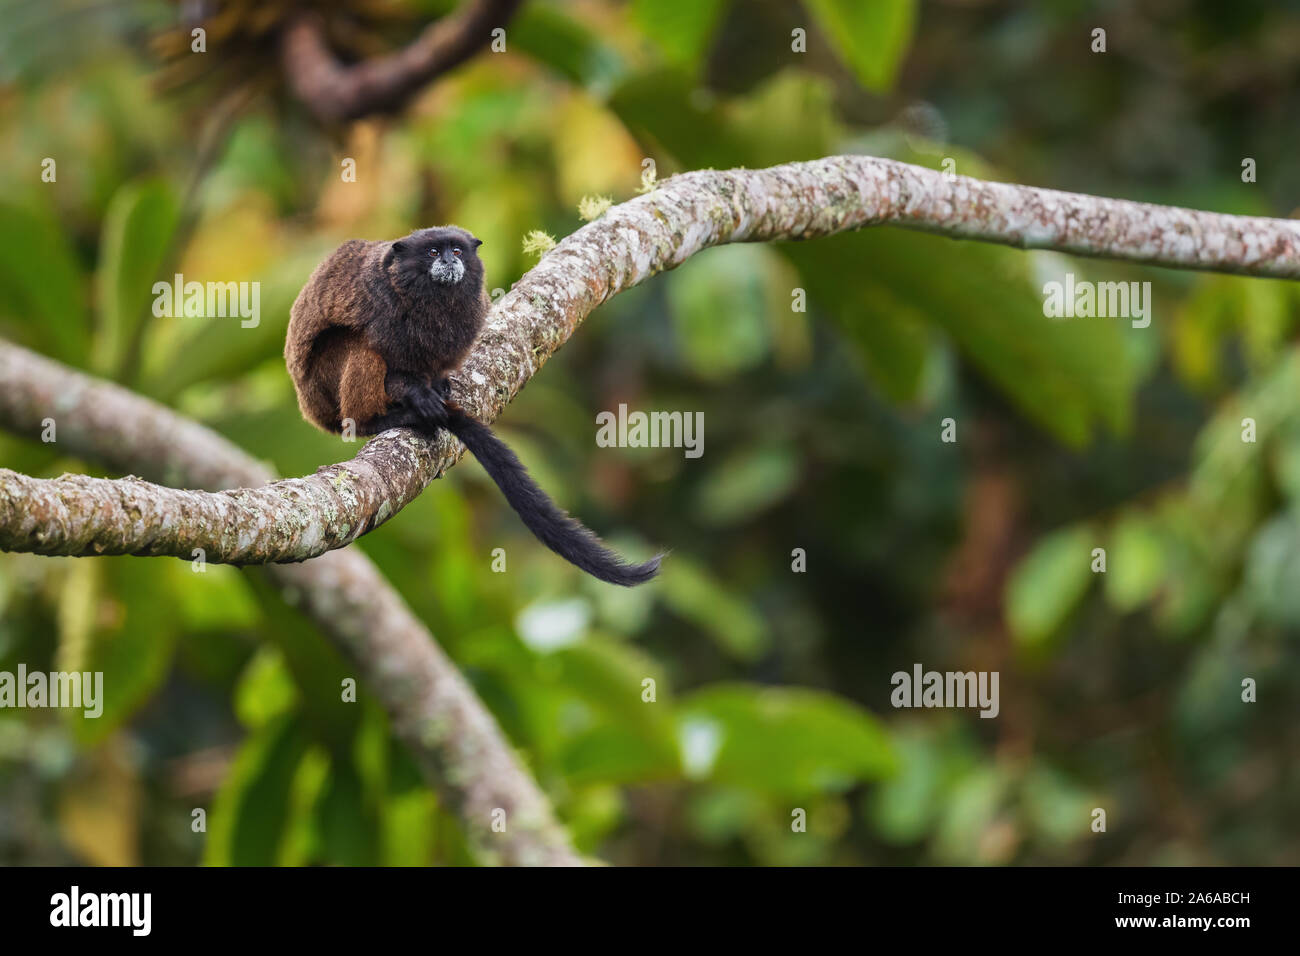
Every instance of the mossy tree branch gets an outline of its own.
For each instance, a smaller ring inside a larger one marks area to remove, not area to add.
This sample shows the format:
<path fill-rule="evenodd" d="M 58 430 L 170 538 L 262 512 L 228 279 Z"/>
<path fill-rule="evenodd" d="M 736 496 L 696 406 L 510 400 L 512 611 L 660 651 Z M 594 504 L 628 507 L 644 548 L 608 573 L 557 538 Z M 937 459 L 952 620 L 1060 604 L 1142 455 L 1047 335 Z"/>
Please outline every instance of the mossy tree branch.
<path fill-rule="evenodd" d="M 491 41 L 493 29 L 504 28 L 523 0 L 469 0 L 461 8 L 430 25 L 411 44 L 390 53 L 354 63 L 343 63 L 331 49 L 321 16 L 308 10 L 294 18 L 285 29 L 281 46 L 281 57 L 286 78 L 295 95 L 323 122 L 341 122 L 396 110 L 427 83 L 465 61 Z"/>
<path fill-rule="evenodd" d="M 1300 222 L 1235 216 L 974 180 L 872 157 L 839 156 L 759 170 L 700 171 L 669 178 L 651 192 L 619 205 L 559 243 L 496 304 L 473 353 L 453 381 L 453 397 L 479 418 L 491 422 L 599 303 L 660 272 L 673 268 L 707 247 L 726 243 L 810 239 L 873 225 L 892 224 L 962 238 L 1192 269 L 1287 278 L 1300 277 Z M 132 478 L 108 481 L 78 475 L 43 481 L 0 469 L 0 549 L 71 555 L 122 553 L 189 557 L 194 548 L 205 548 L 208 561 L 240 564 L 300 561 L 346 545 L 397 513 L 458 458 L 462 448 L 449 435 L 430 441 L 400 429 L 373 438 L 351 461 L 326 467 L 311 476 L 215 493 L 177 490 Z"/>

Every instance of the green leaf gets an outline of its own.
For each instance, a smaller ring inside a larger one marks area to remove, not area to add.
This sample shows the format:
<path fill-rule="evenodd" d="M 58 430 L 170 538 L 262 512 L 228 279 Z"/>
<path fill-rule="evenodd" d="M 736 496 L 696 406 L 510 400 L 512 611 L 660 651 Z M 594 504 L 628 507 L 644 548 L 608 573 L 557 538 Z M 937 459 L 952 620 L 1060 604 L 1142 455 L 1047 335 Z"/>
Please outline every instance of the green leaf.
<path fill-rule="evenodd" d="M 234 691 L 233 708 L 237 717 L 247 728 L 258 728 L 296 708 L 298 701 L 297 689 L 279 651 L 272 647 L 262 646 L 251 658 L 240 677 Z"/>
<path fill-rule="evenodd" d="M 874 91 L 886 91 L 892 87 L 896 74 L 910 42 L 916 13 L 914 0 L 804 0 L 805 6 L 813 16 L 822 34 L 865 87 Z"/>
<path fill-rule="evenodd" d="M 748 96 L 728 101 L 726 113 L 728 124 L 742 144 L 746 155 L 736 159 L 740 165 L 757 168 L 793 161 L 817 159 L 837 152 L 836 145 L 843 140 L 846 130 L 837 111 L 835 89 L 827 78 L 786 69 L 764 82 Z"/>
<path fill-rule="evenodd" d="M 1250 531 L 1245 527 L 1237 527 L 1235 518 L 1227 526 L 1184 496 L 1161 503 L 1158 514 L 1163 540 L 1164 579 L 1155 606 L 1155 618 L 1162 631 L 1177 636 L 1190 634 L 1205 622 L 1235 583 L 1240 572 L 1241 550 Z M 1224 510 L 1226 502 L 1220 501 L 1205 506 Z"/>
<path fill-rule="evenodd" d="M 667 282 L 666 293 L 681 351 L 697 377 L 718 382 L 762 362 L 770 353 L 771 341 L 768 314 L 788 306 L 789 278 L 779 276 L 784 264 L 773 252 L 760 245 L 735 245 L 716 248 L 690 259 L 675 271 Z"/>
<path fill-rule="evenodd" d="M 258 607 L 245 576 L 238 568 L 227 565 L 207 564 L 203 572 L 196 572 L 190 561 L 178 560 L 150 564 L 164 580 L 168 591 L 171 610 L 178 619 L 181 629 L 191 632 L 248 630 L 256 626 L 261 618 Z"/>
<path fill-rule="evenodd" d="M 276 863 L 289 820 L 293 785 L 299 765 L 308 747 L 309 740 L 294 715 L 286 715 L 264 726 L 245 739 L 215 799 L 208 823 L 209 834 L 204 863 L 216 866 L 268 866 Z"/>
<path fill-rule="evenodd" d="M 1273 482 L 1291 504 L 1300 503 L 1300 422 L 1290 421 L 1281 429 L 1270 459 L 1270 472 Z"/>
<path fill-rule="evenodd" d="M 171 277 L 162 275 L 178 223 L 179 207 L 171 186 L 165 181 L 155 179 L 123 186 L 114 196 L 108 207 L 102 229 L 98 276 L 99 313 L 93 353 L 95 369 L 109 375 L 121 372 L 154 298 L 153 288 L 156 281 L 171 282 Z"/>
<path fill-rule="evenodd" d="M 1243 574 L 1246 595 L 1263 618 L 1271 622 L 1293 628 L 1300 624 L 1300 522 L 1295 514 L 1282 514 L 1269 521 L 1260 531 L 1251 544 Z"/>
<path fill-rule="evenodd" d="M 1097 537 L 1089 527 L 1082 526 L 1069 528 L 1046 535 L 1018 565 L 1008 580 L 1006 594 L 1006 613 L 1007 623 L 1014 637 L 1024 645 L 1039 645 L 1057 633 L 1085 594 L 1091 582 L 1091 551 L 1097 544 Z"/>
<path fill-rule="evenodd" d="M 551 654 L 547 662 L 560 669 L 559 684 L 572 695 L 571 704 L 591 713 L 587 726 L 565 741 L 560 757 L 568 781 L 573 784 L 622 782 L 626 783 L 675 777 L 678 765 L 673 719 L 674 707 L 662 668 L 638 650 L 607 639 L 591 639 Z M 655 679 L 655 701 L 642 699 L 646 678 Z"/>
<path fill-rule="evenodd" d="M 673 707 L 663 668 L 638 649 L 607 638 L 594 638 L 557 652 L 549 660 L 560 669 L 562 684 L 589 705 L 600 708 L 605 718 L 641 732 L 648 737 L 660 736 L 671 742 L 672 734 L 668 713 Z M 643 683 L 648 677 L 656 681 L 656 700 L 652 704 L 643 700 Z"/>
<path fill-rule="evenodd" d="M 1249 277 L 1206 275 L 1197 277 L 1191 292 L 1179 306 L 1178 314 L 1170 329 L 1173 363 L 1184 379 L 1193 385 L 1207 387 L 1221 384 L 1223 377 L 1223 346 L 1230 333 L 1240 334 L 1243 356 L 1252 372 L 1261 373 L 1276 361 L 1279 351 L 1285 347 L 1293 320 L 1292 297 L 1295 293 L 1290 282 Z"/>
<path fill-rule="evenodd" d="M 887 734 L 875 717 L 855 704 L 831 694 L 814 690 L 734 684 L 711 686 L 684 699 L 679 706 L 679 732 L 686 774 L 696 779 L 748 787 L 769 793 L 794 795 L 843 790 L 857 783 L 890 775 L 897 767 Z"/>
<path fill-rule="evenodd" d="M 726 6 L 726 0 L 634 0 L 631 11 L 633 20 L 645 35 L 653 40 L 671 64 L 694 70 L 699 68 L 709 40 Z"/>
<path fill-rule="evenodd" d="M 626 67 L 620 54 L 599 36 L 577 20 L 568 16 L 553 6 L 533 3 L 526 5 L 512 21 L 509 32 L 509 42 L 515 47 L 569 79 L 582 84 L 598 94 L 609 89 L 625 74 Z"/>
<path fill-rule="evenodd" d="M 330 864 L 349 866 L 370 866 L 376 864 L 380 846 L 379 824 L 372 807 L 366 803 L 361 779 L 355 767 L 349 760 L 337 755 L 331 761 L 328 779 L 315 810 L 317 824 L 324 861 Z"/>
<path fill-rule="evenodd" d="M 349 745 L 354 739 L 361 716 L 361 707 L 343 703 L 344 680 L 356 679 L 356 669 L 343 659 L 340 653 L 300 611 L 287 605 L 279 590 L 270 581 L 263 568 L 248 568 L 245 573 L 265 617 L 264 633 L 279 651 L 297 690 L 302 718 L 318 742 L 330 744 L 331 753 Z M 365 692 L 363 687 L 357 691 L 359 698 L 364 699 Z"/>
<path fill-rule="evenodd" d="M 920 840 L 932 825 L 942 805 L 944 774 L 943 753 L 935 740 L 914 730 L 894 734 L 894 741 L 900 768 L 896 775 L 876 789 L 868 804 L 868 809 L 875 827 L 885 839 L 894 844 L 905 844 Z"/>
<path fill-rule="evenodd" d="M 1143 515 L 1132 513 L 1124 516 L 1115 528 L 1110 541 L 1105 586 L 1106 595 L 1112 606 L 1122 612 L 1129 612 L 1152 599 L 1164 578 L 1164 553 L 1162 540 L 1152 521 Z"/>
<path fill-rule="evenodd" d="M 862 301 L 874 305 L 873 312 L 855 318 L 864 324 L 897 309 L 896 332 L 885 341 L 917 338 L 905 325 L 910 317 L 921 316 L 943 329 L 990 381 L 1006 393 L 1025 415 L 1071 445 L 1086 444 L 1098 419 L 1116 432 L 1124 432 L 1130 423 L 1135 381 L 1115 319 L 1052 320 L 1044 316 L 1042 299 L 1030 269 L 1041 261 L 1030 254 L 980 243 L 956 241 L 895 228 L 877 228 L 818 240 L 814 250 L 791 250 L 797 261 L 808 256 L 825 256 L 835 266 L 810 273 L 819 293 L 825 293 L 837 275 L 845 290 L 830 295 L 848 296 L 855 286 Z M 920 359 L 920 339 L 901 358 L 915 365 Z M 880 350 L 872 361 L 872 368 L 888 363 L 892 356 Z M 895 382 L 903 388 L 915 387 L 915 371 Z"/>
<path fill-rule="evenodd" d="M 967 865 L 994 862 L 988 858 L 991 846 L 985 837 L 1006 799 L 1009 786 L 1009 772 L 996 764 L 976 768 L 956 782 L 947 795 L 933 841 L 933 852 L 944 864 Z"/>
<path fill-rule="evenodd" d="M 81 269 L 53 214 L 35 211 L 0 201 L 0 310 L 14 338 L 71 363 L 83 365 L 86 351 L 87 327 Z"/>
<path fill-rule="evenodd" d="M 594 786 L 578 789 L 565 802 L 563 822 L 577 848 L 585 854 L 597 854 L 605 840 L 625 819 L 623 795 L 619 788 L 612 786 Z"/>
<path fill-rule="evenodd" d="M 328 779 L 331 759 L 323 746 L 313 745 L 308 747 L 299 761 L 290 785 L 285 823 L 278 841 L 276 865 L 282 867 L 304 866 L 319 862 L 318 839 L 315 810 Z"/>
<path fill-rule="evenodd" d="M 180 317 L 172 321 L 182 326 L 173 344 L 147 363 L 142 389 L 152 396 L 168 401 L 194 383 L 213 380 L 224 381 L 237 378 L 262 362 L 282 355 L 290 308 L 311 270 L 307 258 L 299 257 L 280 264 L 273 273 L 260 279 L 258 323 L 246 327 L 239 317 L 211 318 Z"/>
<path fill-rule="evenodd" d="M 789 70 L 769 79 L 746 99 L 713 99 L 699 96 L 695 82 L 680 70 L 665 69 L 636 75 L 622 84 L 611 97 L 610 105 L 633 134 L 668 151 L 685 168 L 761 167 L 787 162 L 819 158 L 831 153 L 842 132 L 835 112 L 833 89 L 826 79 Z M 782 117 L 779 123 L 771 121 L 773 116 Z"/>
<path fill-rule="evenodd" d="M 715 578 L 702 567 L 682 554 L 674 554 L 671 574 L 665 573 L 660 580 L 660 593 L 666 605 L 675 613 L 700 627 L 721 647 L 738 660 L 752 660 L 761 656 L 771 642 L 764 620 L 749 603 L 733 595 Z"/>
<path fill-rule="evenodd" d="M 426 788 L 391 797 L 387 802 L 380 822 L 382 827 L 382 865 L 393 867 L 410 867 L 430 865 L 433 843 L 435 814 L 437 803 L 435 795 Z"/>
<path fill-rule="evenodd" d="M 740 163 L 748 151 L 741 137 L 730 128 L 727 111 L 721 103 L 690 96 L 696 85 L 681 70 L 666 70 L 638 73 L 621 84 L 610 97 L 610 105 L 632 134 L 649 145 L 656 144 L 668 151 L 686 168 L 726 168 Z M 659 169 L 659 177 L 663 178 L 667 170 Z"/>
<path fill-rule="evenodd" d="M 575 786 L 599 783 L 635 784 L 674 778 L 679 774 L 679 762 L 670 736 L 666 746 L 647 746 L 643 736 L 615 726 L 600 726 L 581 733 L 566 744 L 561 755 L 561 764 L 566 782 Z"/>
<path fill-rule="evenodd" d="M 914 400 L 921 390 L 927 358 L 936 335 L 928 326 L 925 313 L 891 289 L 886 278 L 873 270 L 863 273 L 856 243 L 819 242 L 815 243 L 783 243 L 778 248 L 796 267 L 813 304 L 828 313 L 850 343 L 855 346 L 870 378 L 894 401 Z"/>
<path fill-rule="evenodd" d="M 747 830 L 761 825 L 764 816 L 769 813 L 770 800 L 750 789 L 732 787 L 710 786 L 693 795 L 687 805 L 685 815 L 692 831 L 705 842 L 719 845 L 744 836 Z"/>
<path fill-rule="evenodd" d="M 1264 478 L 1260 461 L 1262 449 L 1272 446 L 1275 436 L 1295 426 L 1300 410 L 1294 397 L 1300 393 L 1300 354 L 1292 350 L 1264 374 L 1253 377 L 1233 400 L 1226 402 L 1197 436 L 1194 451 L 1194 464 L 1189 486 L 1190 498 L 1210 517 L 1221 523 L 1226 510 L 1234 511 L 1234 518 L 1247 517 L 1246 525 L 1252 527 Z M 1243 420 L 1248 417 L 1253 420 L 1254 441 L 1245 441 Z"/>
<path fill-rule="evenodd" d="M 1090 830 L 1080 821 L 1087 821 L 1092 808 L 1098 801 L 1079 786 L 1065 772 L 1038 761 L 1025 775 L 1021 797 L 1027 821 L 1046 843 L 1067 844 L 1076 842 L 1090 836 Z"/>
<path fill-rule="evenodd" d="M 743 449 L 733 454 L 707 474 L 699 486 L 696 495 L 695 513 L 707 524 L 724 526 L 747 521 L 788 497 L 800 478 L 800 466 L 795 450 L 787 444 L 768 443 Z"/>
<path fill-rule="evenodd" d="M 116 612 L 109 623 L 84 632 L 80 639 L 68 632 L 79 618 L 70 605 L 62 606 L 60 652 L 70 669 L 103 673 L 102 712 L 98 718 L 85 718 L 81 710 L 67 712 L 79 739 L 86 743 L 101 742 L 145 704 L 168 675 L 175 652 L 179 622 L 165 600 L 160 600 L 157 564 L 132 557 L 100 557 L 88 562 L 76 562 L 64 599 L 73 603 L 109 601 Z M 91 623 L 82 616 L 86 628 Z M 98 565 L 93 569 L 81 565 Z"/>

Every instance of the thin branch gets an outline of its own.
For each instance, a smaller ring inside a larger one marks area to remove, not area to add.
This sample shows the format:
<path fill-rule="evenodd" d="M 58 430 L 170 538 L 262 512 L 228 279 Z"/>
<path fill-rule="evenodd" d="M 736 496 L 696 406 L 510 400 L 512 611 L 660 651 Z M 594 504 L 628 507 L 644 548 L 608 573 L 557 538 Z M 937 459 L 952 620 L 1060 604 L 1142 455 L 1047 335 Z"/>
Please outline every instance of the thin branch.
<path fill-rule="evenodd" d="M 395 735 L 408 747 L 444 805 L 459 817 L 469 844 L 483 861 L 517 865 L 580 865 L 582 861 L 555 820 L 548 801 L 515 756 L 497 724 L 448 657 L 372 562 L 357 549 L 346 549 L 297 565 L 277 565 L 267 570 L 289 600 L 311 618 L 356 667 L 363 687 L 379 700 L 390 717 Z M 117 470 L 137 470 L 159 481 L 209 488 L 267 483 L 271 471 L 221 436 L 123 388 L 90 377 L 14 345 L 0 342 L 0 425 L 33 438 L 42 434 L 44 418 L 57 417 L 57 447 Z M 505 809 L 506 830 L 493 831 L 493 813 Z"/>
<path fill-rule="evenodd" d="M 889 224 L 1028 248 L 1042 248 L 1174 267 L 1277 277 L 1300 278 L 1300 222 L 1219 214 L 974 180 L 872 157 L 840 156 L 760 170 L 700 171 L 673 177 L 649 193 L 619 205 L 559 243 L 496 304 L 475 349 L 453 382 L 453 397 L 484 421 L 492 421 L 595 307 L 615 294 L 679 264 L 706 247 L 734 242 L 810 239 L 872 225 Z M 459 457 L 462 448 L 446 434 L 431 442 L 402 429 L 373 438 L 351 461 L 324 468 L 312 476 L 217 493 L 175 490 L 132 479 L 113 481 L 75 476 L 43 481 L 0 469 L 0 549 L 53 554 L 127 554 L 188 556 L 202 546 L 210 562 L 247 563 L 299 561 L 348 544 L 398 512 Z M 52 401 L 46 412 L 58 417 L 59 404 Z"/>
<path fill-rule="evenodd" d="M 304 13 L 295 18 L 285 30 L 281 49 L 283 69 L 292 91 L 321 121 L 340 122 L 397 109 L 429 81 L 462 63 L 490 42 L 493 29 L 505 27 L 523 0 L 472 0 L 453 13 L 431 24 L 413 43 L 393 53 L 351 64 L 342 63 L 330 48 L 323 22 L 317 13 Z"/>

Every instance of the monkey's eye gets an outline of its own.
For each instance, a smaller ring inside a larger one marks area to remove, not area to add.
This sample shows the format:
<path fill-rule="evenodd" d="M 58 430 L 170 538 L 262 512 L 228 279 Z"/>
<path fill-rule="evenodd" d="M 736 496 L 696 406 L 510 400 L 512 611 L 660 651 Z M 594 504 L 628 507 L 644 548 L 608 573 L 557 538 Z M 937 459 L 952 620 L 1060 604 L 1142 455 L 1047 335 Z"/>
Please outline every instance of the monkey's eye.
<path fill-rule="evenodd" d="M 435 258 L 439 257 L 439 252 L 437 248 L 431 248 L 429 253 L 431 257 Z"/>
<path fill-rule="evenodd" d="M 454 247 L 452 251 L 456 257 L 462 257 L 462 249 L 459 247 Z"/>

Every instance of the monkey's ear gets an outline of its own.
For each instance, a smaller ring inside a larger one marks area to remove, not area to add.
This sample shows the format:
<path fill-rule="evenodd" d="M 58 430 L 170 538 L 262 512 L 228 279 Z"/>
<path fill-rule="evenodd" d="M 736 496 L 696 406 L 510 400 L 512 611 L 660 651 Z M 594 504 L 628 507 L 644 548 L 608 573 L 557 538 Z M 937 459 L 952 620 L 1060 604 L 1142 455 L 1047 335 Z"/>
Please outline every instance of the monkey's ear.
<path fill-rule="evenodd" d="M 404 254 L 408 248 L 404 241 L 394 241 L 389 250 L 384 255 L 381 262 L 381 267 L 386 270 L 389 268 L 398 255 Z"/>
<path fill-rule="evenodd" d="M 473 238 L 473 243 L 475 250 L 483 244 L 482 240 L 477 238 Z"/>

